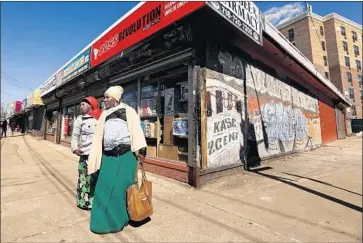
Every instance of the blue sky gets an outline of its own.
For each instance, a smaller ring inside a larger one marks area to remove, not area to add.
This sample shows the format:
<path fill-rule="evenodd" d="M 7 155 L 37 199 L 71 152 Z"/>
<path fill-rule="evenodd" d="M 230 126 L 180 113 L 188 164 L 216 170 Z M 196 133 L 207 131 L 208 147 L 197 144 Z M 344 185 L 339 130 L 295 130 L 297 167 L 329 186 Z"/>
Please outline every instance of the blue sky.
<path fill-rule="evenodd" d="M 136 2 L 1 2 L 1 100 L 5 105 L 11 101 L 24 99 L 31 93 L 31 89 L 37 88 L 57 70 L 126 12 L 138 3 Z M 362 25 L 362 2 L 309 2 L 313 7 L 313 12 L 323 16 L 333 11 Z M 290 17 L 301 9 L 305 2 L 257 2 L 258 7 L 264 12 L 275 18 L 277 22 Z M 292 7 L 294 11 L 288 10 Z"/>

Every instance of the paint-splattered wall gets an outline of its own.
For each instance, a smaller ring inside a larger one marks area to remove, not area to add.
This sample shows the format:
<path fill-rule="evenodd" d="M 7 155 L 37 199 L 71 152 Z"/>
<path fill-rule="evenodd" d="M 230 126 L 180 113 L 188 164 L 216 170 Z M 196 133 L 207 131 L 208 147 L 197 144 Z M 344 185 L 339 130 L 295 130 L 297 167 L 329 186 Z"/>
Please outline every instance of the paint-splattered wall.
<path fill-rule="evenodd" d="M 247 63 L 240 58 L 232 55 L 226 51 L 219 51 L 218 55 L 214 54 L 212 64 L 206 66 L 217 71 L 206 69 L 206 81 L 208 112 L 207 117 L 208 163 L 208 169 L 241 162 L 242 153 L 246 151 L 247 139 L 256 141 L 260 158 L 266 158 L 284 153 L 304 150 L 322 145 L 318 102 L 317 99 L 302 92 L 278 79 Z"/>

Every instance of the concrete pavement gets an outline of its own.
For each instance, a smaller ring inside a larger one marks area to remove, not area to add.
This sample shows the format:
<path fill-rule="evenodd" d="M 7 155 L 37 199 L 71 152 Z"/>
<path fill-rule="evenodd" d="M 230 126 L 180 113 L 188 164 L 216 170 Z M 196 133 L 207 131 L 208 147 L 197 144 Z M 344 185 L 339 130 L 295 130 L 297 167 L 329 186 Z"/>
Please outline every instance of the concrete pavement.
<path fill-rule="evenodd" d="M 185 242 L 257 242 L 362 242 L 362 138 L 350 138 L 338 141 L 319 149 L 264 164 L 263 168 L 250 172 L 244 172 L 219 179 L 197 190 L 172 180 L 148 173 L 148 177 L 153 183 L 154 214 L 151 221 L 140 227 L 127 227 L 122 233 L 99 236 L 89 232 L 89 219 L 90 213 L 79 210 L 75 205 L 75 193 L 77 177 L 77 157 L 71 154 L 68 148 L 28 136 L 1 139 L 1 242 Z"/>

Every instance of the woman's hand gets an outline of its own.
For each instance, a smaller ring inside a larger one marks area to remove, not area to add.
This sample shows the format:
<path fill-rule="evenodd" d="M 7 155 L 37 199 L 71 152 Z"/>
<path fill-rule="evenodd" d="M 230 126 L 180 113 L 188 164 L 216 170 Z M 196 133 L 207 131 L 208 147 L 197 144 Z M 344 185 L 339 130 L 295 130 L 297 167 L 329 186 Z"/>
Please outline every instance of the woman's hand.
<path fill-rule="evenodd" d="M 140 153 L 137 157 L 140 161 L 142 164 L 145 160 L 145 156 L 141 154 Z"/>
<path fill-rule="evenodd" d="M 78 149 L 79 150 L 75 150 L 73 153 L 79 156 L 80 156 L 84 153 L 82 151 Z"/>

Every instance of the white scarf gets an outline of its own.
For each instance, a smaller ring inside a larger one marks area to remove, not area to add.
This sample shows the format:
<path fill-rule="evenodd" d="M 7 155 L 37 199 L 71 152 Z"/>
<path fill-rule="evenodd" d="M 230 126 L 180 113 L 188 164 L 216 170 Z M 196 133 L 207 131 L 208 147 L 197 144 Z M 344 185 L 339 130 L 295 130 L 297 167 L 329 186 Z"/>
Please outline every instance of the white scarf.
<path fill-rule="evenodd" d="M 124 108 L 126 111 L 126 116 L 131 143 L 131 151 L 135 152 L 143 148 L 147 147 L 146 140 L 142 129 L 140 120 L 139 116 L 134 109 L 127 105 L 123 103 L 106 111 L 102 113 L 102 114 L 98 120 L 97 127 L 93 139 L 92 146 L 87 163 L 88 167 L 88 175 L 96 172 L 100 169 L 101 165 L 102 153 L 102 145 L 104 129 L 105 119 L 106 121 L 107 116 L 120 109 Z"/>

